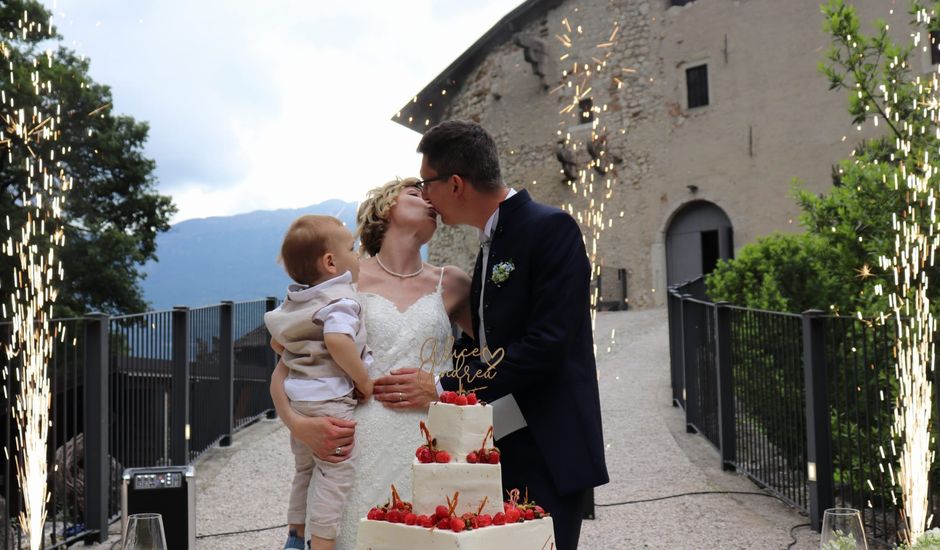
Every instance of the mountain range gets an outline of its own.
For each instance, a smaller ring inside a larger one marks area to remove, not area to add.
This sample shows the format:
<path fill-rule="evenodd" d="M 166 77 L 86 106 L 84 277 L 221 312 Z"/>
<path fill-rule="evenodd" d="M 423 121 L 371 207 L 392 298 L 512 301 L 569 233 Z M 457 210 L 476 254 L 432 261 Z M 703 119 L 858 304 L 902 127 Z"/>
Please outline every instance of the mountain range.
<path fill-rule="evenodd" d="M 276 261 L 283 236 L 292 221 L 303 214 L 322 214 L 336 216 L 354 231 L 357 203 L 329 200 L 321 203 L 303 208 L 253 212 L 229 216 L 187 220 L 174 225 L 166 232 L 157 237 L 157 261 L 150 262 L 142 268 L 147 277 L 141 281 L 145 299 L 149 301 L 152 310 L 165 310 L 177 305 L 195 307 L 217 303 L 223 300 L 242 301 L 259 299 L 269 296 L 282 298 L 290 281 L 283 268 Z"/>

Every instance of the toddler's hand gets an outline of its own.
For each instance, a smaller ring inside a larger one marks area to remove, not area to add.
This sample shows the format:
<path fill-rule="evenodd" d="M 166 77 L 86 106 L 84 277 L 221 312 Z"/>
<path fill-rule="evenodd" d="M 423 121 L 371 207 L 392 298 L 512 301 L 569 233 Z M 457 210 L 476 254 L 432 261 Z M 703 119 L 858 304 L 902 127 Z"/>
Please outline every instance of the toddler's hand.
<path fill-rule="evenodd" d="M 277 341 L 272 337 L 270 341 L 270 345 L 276 354 L 282 355 L 285 348 Z"/>

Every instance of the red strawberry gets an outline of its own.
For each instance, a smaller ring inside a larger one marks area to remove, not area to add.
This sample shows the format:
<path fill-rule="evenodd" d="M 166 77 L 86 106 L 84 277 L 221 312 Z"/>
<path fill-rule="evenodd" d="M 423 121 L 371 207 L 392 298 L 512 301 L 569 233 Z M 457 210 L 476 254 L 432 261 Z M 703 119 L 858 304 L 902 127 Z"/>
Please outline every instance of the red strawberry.
<path fill-rule="evenodd" d="M 406 514 L 405 513 L 404 522 L 407 525 L 415 525 L 417 518 L 417 516 L 413 513 L 410 512 Z"/>
<path fill-rule="evenodd" d="M 462 532 L 465 528 L 465 523 L 463 519 L 454 517 L 450 521 L 450 528 L 455 532 Z"/>
<path fill-rule="evenodd" d="M 370 509 L 367 515 L 367 519 L 372 520 L 376 519 L 375 518 L 374 516 L 375 516 L 376 509 L 374 508 L 372 509 Z"/>
<path fill-rule="evenodd" d="M 446 391 L 441 394 L 440 400 L 444 403 L 452 404 L 456 396 L 456 392 Z"/>
<path fill-rule="evenodd" d="M 443 450 L 441 450 L 436 452 L 435 459 L 436 463 L 448 463 L 452 460 L 448 452 Z"/>
<path fill-rule="evenodd" d="M 472 451 L 467 455 L 466 459 L 468 463 L 475 464 L 479 462 L 479 458 L 478 454 L 474 451 Z"/>
<path fill-rule="evenodd" d="M 386 514 L 386 518 L 388 522 L 393 523 L 402 523 L 402 514 L 399 510 L 393 509 Z"/>
<path fill-rule="evenodd" d="M 376 509 L 375 512 L 373 520 L 374 519 L 380 521 L 384 521 L 386 518 L 386 513 L 384 510 L 380 509 Z"/>
<path fill-rule="evenodd" d="M 449 517 L 449 508 L 443 505 L 438 505 L 435 510 L 435 513 L 438 518 L 444 518 Z"/>
<path fill-rule="evenodd" d="M 459 395 L 454 399 L 454 404 L 460 406 L 464 406 L 468 405 L 468 400 L 466 396 L 464 395 Z"/>
<path fill-rule="evenodd" d="M 537 515 L 541 516 L 545 515 L 545 511 L 541 506 L 537 505 L 534 508 L 534 509 Z"/>
<path fill-rule="evenodd" d="M 425 528 L 430 528 L 434 526 L 435 522 L 431 516 L 422 515 L 417 518 L 416 523 Z"/>
<path fill-rule="evenodd" d="M 444 517 L 439 520 L 437 524 L 437 528 L 439 529 L 448 530 L 451 528 L 451 522 L 450 518 L 446 517 Z"/>
<path fill-rule="evenodd" d="M 510 508 L 506 513 L 507 523 L 515 523 L 519 522 L 522 517 L 521 511 L 517 508 Z"/>
<path fill-rule="evenodd" d="M 526 510 L 524 516 L 525 520 L 534 520 L 535 518 L 535 511 L 531 509 L 527 509 L 529 510 Z"/>
<path fill-rule="evenodd" d="M 495 451 L 490 451 L 488 455 L 488 462 L 491 464 L 498 464 L 500 461 L 500 456 L 499 452 L 494 450 Z"/>
<path fill-rule="evenodd" d="M 417 456 L 419 462 L 424 463 L 430 463 L 434 462 L 434 454 L 427 446 L 423 446 L 418 449 Z"/>
<path fill-rule="evenodd" d="M 492 521 L 492 525 L 498 526 L 505 525 L 507 521 L 507 518 L 505 514 L 500 512 L 493 516 Z"/>
<path fill-rule="evenodd" d="M 467 401 L 469 405 L 475 405 L 478 403 L 478 399 L 475 393 L 471 392 L 466 395 Z"/>
<path fill-rule="evenodd" d="M 488 514 L 483 514 L 478 517 L 478 523 L 479 527 L 485 527 L 490 526 L 493 522 L 492 517 Z"/>

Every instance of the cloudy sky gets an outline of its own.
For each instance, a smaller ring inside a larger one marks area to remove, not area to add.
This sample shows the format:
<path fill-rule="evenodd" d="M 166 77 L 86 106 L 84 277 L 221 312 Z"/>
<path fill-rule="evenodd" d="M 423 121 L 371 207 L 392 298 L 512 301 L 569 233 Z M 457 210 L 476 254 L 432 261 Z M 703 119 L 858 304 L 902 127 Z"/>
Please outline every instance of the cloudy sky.
<path fill-rule="evenodd" d="M 414 152 L 419 135 L 390 121 L 392 115 L 521 0 L 350 0 L 341 2 L 314 0 L 44 0 L 55 12 L 55 21 L 66 45 L 91 58 L 91 77 L 112 87 L 116 112 L 127 114 L 152 125 L 147 152 L 156 161 L 160 192 L 171 195 L 180 210 L 173 221 L 258 210 L 306 206 L 331 198 L 358 200 L 366 190 L 396 176 L 416 175 L 421 158 Z"/>

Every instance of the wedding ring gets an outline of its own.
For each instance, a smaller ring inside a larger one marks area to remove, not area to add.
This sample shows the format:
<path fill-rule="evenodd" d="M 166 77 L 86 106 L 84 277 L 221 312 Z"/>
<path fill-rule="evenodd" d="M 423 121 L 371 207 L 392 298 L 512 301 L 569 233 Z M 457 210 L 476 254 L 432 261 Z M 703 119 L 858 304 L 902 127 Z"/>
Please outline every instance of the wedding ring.
<path fill-rule="evenodd" d="M 403 401 L 403 393 L 401 392 L 398 393 L 399 397 L 398 401 L 400 402 Z"/>
<path fill-rule="evenodd" d="M 337 446 L 334 452 L 335 457 L 336 456 L 341 456 L 342 452 L 342 448 L 341 446 Z"/>

